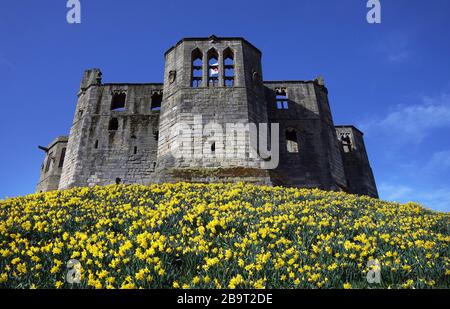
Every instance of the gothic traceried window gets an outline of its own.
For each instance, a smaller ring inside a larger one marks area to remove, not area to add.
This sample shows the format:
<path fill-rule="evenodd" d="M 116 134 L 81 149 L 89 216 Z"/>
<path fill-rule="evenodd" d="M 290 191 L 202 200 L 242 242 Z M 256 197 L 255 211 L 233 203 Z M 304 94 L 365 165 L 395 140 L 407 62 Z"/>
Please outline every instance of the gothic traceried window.
<path fill-rule="evenodd" d="M 235 72 L 234 55 L 233 51 L 229 48 L 228 48 L 224 51 L 223 55 L 224 61 L 224 83 L 225 87 L 233 87 L 235 83 Z"/>
<path fill-rule="evenodd" d="M 203 55 L 201 51 L 197 48 L 192 53 L 192 61 L 191 66 L 192 64 L 191 81 L 191 87 L 196 88 L 200 87 L 202 85 L 203 75 L 203 58 L 202 60 Z"/>
<path fill-rule="evenodd" d="M 341 133 L 341 141 L 344 152 L 347 153 L 352 152 L 353 148 L 352 146 L 352 142 L 349 134 L 347 134 L 343 133 L 342 135 Z"/>
<path fill-rule="evenodd" d="M 113 93 L 111 104 L 111 110 L 116 110 L 114 111 L 120 110 L 124 110 L 125 108 L 126 97 L 126 93 L 124 92 L 115 92 L 117 93 Z"/>
<path fill-rule="evenodd" d="M 276 108 L 280 110 L 283 109 L 287 110 L 289 108 L 289 104 L 286 88 L 278 88 L 275 90 L 276 96 Z"/>
<path fill-rule="evenodd" d="M 215 49 L 211 49 L 208 53 L 208 86 L 211 87 L 215 87 L 219 86 L 219 71 L 218 54 L 216 50 Z"/>

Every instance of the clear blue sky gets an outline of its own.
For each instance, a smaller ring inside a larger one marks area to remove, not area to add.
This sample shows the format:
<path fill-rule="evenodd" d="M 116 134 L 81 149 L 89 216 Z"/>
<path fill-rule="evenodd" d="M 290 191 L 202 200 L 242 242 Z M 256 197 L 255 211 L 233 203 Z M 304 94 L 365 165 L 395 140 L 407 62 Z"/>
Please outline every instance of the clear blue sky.
<path fill-rule="evenodd" d="M 105 82 L 160 82 L 163 78 L 163 53 L 183 37 L 218 35 L 245 37 L 263 52 L 264 80 L 310 79 L 323 74 L 327 85 L 336 124 L 354 124 L 366 132 L 366 144 L 382 199 L 399 201 L 417 201 L 432 209 L 450 211 L 450 35 L 450 0 L 382 0 L 382 24 L 373 26 L 366 22 L 366 0 L 218 1 L 158 1 L 136 0 L 130 1 L 82 0 L 82 22 L 79 26 L 66 24 L 66 1 L 38 1 L 0 0 L 0 101 L 1 105 L 0 198 L 26 194 L 34 191 L 44 154 L 36 148 L 38 144 L 45 145 L 58 135 L 68 134 L 74 111 L 78 86 L 84 69 L 97 66 L 103 70 Z"/>

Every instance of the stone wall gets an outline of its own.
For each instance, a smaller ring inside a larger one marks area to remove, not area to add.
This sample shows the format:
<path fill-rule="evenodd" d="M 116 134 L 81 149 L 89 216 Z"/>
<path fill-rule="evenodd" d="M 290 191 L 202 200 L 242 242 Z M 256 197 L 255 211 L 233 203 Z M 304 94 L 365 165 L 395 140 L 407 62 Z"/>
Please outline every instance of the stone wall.
<path fill-rule="evenodd" d="M 162 95 L 162 84 L 96 84 L 81 92 L 77 105 L 77 111 L 71 131 L 68 145 L 67 162 L 60 185 L 61 189 L 77 186 L 96 185 L 104 185 L 118 182 L 147 184 L 152 182 L 156 164 L 156 158 L 159 122 L 159 110 L 152 110 L 152 95 Z M 126 96 L 124 109 L 112 110 L 113 95 L 122 93 Z M 117 121 L 117 128 L 112 129 L 110 126 L 113 121 Z"/>

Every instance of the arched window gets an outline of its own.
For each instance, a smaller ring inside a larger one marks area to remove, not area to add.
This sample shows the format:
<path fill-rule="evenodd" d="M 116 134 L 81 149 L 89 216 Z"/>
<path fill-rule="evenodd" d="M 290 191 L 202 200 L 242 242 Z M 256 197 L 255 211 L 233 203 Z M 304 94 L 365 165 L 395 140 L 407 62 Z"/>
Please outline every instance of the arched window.
<path fill-rule="evenodd" d="M 290 153 L 297 153 L 299 152 L 299 148 L 297 134 L 296 130 L 293 128 L 288 128 L 286 131 L 286 137 L 287 151 Z"/>
<path fill-rule="evenodd" d="M 207 57 L 208 61 L 208 86 L 211 87 L 216 87 L 220 85 L 218 85 L 219 77 L 219 71 L 218 54 L 216 50 L 215 49 L 211 49 L 208 53 Z"/>
<path fill-rule="evenodd" d="M 117 131 L 119 126 L 119 123 L 117 118 L 112 118 L 109 122 L 108 130 L 113 131 Z"/>
<path fill-rule="evenodd" d="M 59 166 L 57 167 L 62 168 L 63 166 L 66 152 L 66 148 L 63 148 L 61 152 L 60 157 Z"/>
<path fill-rule="evenodd" d="M 288 98 L 286 88 L 279 88 L 275 90 L 276 96 L 276 108 L 280 110 L 280 109 L 284 109 L 286 110 L 289 108 L 288 103 Z"/>
<path fill-rule="evenodd" d="M 224 58 L 224 83 L 225 87 L 232 87 L 234 86 L 235 74 L 234 55 L 233 51 L 229 48 L 227 48 L 224 52 L 223 56 Z"/>
<path fill-rule="evenodd" d="M 161 109 L 162 98 L 162 94 L 156 92 L 152 95 L 151 100 L 151 110 L 154 111 L 160 111 Z"/>
<path fill-rule="evenodd" d="M 342 134 L 341 135 L 341 141 L 344 153 L 348 153 L 353 151 L 353 148 L 351 138 L 349 134 L 344 134 L 346 133 Z"/>
<path fill-rule="evenodd" d="M 126 97 L 126 93 L 122 92 L 118 92 L 113 94 L 111 105 L 111 110 L 124 110 L 125 108 Z"/>
<path fill-rule="evenodd" d="M 203 57 L 202 53 L 197 47 L 192 53 L 192 64 L 191 83 L 191 87 L 192 87 L 196 88 L 201 86 L 203 77 L 203 61 L 202 57 Z"/>

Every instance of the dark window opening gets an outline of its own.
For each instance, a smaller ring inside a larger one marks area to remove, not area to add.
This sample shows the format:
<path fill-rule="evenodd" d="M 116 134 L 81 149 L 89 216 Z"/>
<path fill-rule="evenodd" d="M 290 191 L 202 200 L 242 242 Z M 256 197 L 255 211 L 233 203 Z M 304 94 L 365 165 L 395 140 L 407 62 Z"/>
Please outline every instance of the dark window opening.
<path fill-rule="evenodd" d="M 95 149 L 98 149 L 99 143 L 98 139 L 97 141 L 96 139 L 94 146 Z"/>
<path fill-rule="evenodd" d="M 298 153 L 299 151 L 299 147 L 298 143 L 297 134 L 296 130 L 292 128 L 288 128 L 286 131 L 286 135 L 287 151 L 290 153 Z"/>
<path fill-rule="evenodd" d="M 116 178 L 115 181 L 115 182 L 118 186 L 122 181 L 122 179 L 120 178 Z"/>
<path fill-rule="evenodd" d="M 213 152 L 214 153 L 216 149 L 216 145 L 214 141 L 211 146 L 211 152 Z"/>
<path fill-rule="evenodd" d="M 286 110 L 289 108 L 287 92 L 286 93 L 286 89 L 282 88 L 276 90 L 276 108 L 280 110 L 282 109 Z"/>
<path fill-rule="evenodd" d="M 191 66 L 192 64 L 191 81 L 191 87 L 196 88 L 200 87 L 202 85 L 203 75 L 203 62 L 202 57 L 203 57 L 202 53 L 199 49 L 195 49 L 192 53 L 192 61 Z"/>
<path fill-rule="evenodd" d="M 154 111 L 159 111 L 161 110 L 162 96 L 161 94 L 155 93 L 154 93 L 151 98 L 151 110 Z"/>
<path fill-rule="evenodd" d="M 159 131 L 155 131 L 154 134 L 154 138 L 157 142 L 159 139 Z"/>
<path fill-rule="evenodd" d="M 235 74 L 234 57 L 233 51 L 229 48 L 227 48 L 224 52 L 224 81 L 225 87 L 233 87 L 234 85 Z"/>
<path fill-rule="evenodd" d="M 135 145 L 134 150 L 134 154 L 137 154 L 137 147 Z"/>
<path fill-rule="evenodd" d="M 61 152 L 59 163 L 59 168 L 62 168 L 63 166 L 66 152 L 66 148 L 63 148 Z"/>
<path fill-rule="evenodd" d="M 341 138 L 341 140 L 344 152 L 347 153 L 352 152 L 353 148 L 351 139 L 349 135 L 342 135 Z"/>
<path fill-rule="evenodd" d="M 48 154 L 46 163 L 45 172 L 46 174 L 49 171 L 51 164 L 53 154 L 52 152 Z"/>
<path fill-rule="evenodd" d="M 112 118 L 109 123 L 109 125 L 108 130 L 113 131 L 117 131 L 119 127 L 119 123 L 117 118 Z"/>
<path fill-rule="evenodd" d="M 125 108 L 126 97 L 126 93 L 117 93 L 113 94 L 111 105 L 111 110 L 124 110 Z"/>
<path fill-rule="evenodd" d="M 216 50 L 215 49 L 211 49 L 208 53 L 208 86 L 211 87 L 215 87 L 219 86 L 219 71 L 218 54 Z"/>

